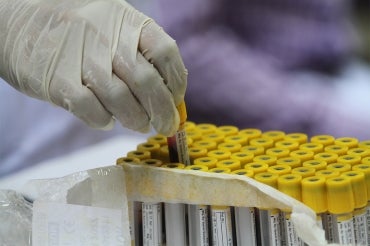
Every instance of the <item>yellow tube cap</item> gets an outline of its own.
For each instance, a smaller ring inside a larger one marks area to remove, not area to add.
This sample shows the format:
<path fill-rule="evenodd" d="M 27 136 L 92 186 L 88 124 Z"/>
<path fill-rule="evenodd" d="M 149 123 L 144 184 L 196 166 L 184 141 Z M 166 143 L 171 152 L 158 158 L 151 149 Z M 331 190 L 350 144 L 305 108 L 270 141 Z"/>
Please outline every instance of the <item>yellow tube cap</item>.
<path fill-rule="evenodd" d="M 327 165 L 327 162 L 323 160 L 319 160 L 313 159 L 315 160 L 309 160 L 302 163 L 302 167 L 311 167 L 315 168 L 316 172 L 317 171 L 321 170 L 326 169 Z"/>
<path fill-rule="evenodd" d="M 203 165 L 193 165 L 195 164 L 187 166 L 184 168 L 187 170 L 202 171 L 207 171 L 209 170 L 207 166 Z"/>
<path fill-rule="evenodd" d="M 277 189 L 277 180 L 279 176 L 279 175 L 273 173 L 267 172 L 263 172 L 261 173 L 255 174 L 254 179 L 262 183 L 270 186 L 276 189 Z"/>
<path fill-rule="evenodd" d="M 350 155 L 346 154 L 348 155 L 343 155 L 338 157 L 337 160 L 338 163 L 341 163 L 353 165 L 361 163 L 361 156 L 357 155 Z"/>
<path fill-rule="evenodd" d="M 334 144 L 335 138 L 333 136 L 329 135 L 314 135 L 316 136 L 312 136 L 310 140 L 313 143 L 320 143 L 324 145 L 325 146 L 331 145 Z"/>
<path fill-rule="evenodd" d="M 290 152 L 288 149 L 284 148 L 280 148 L 274 147 L 275 148 L 270 148 L 266 150 L 266 154 L 269 155 L 276 156 L 278 158 L 288 157 Z"/>
<path fill-rule="evenodd" d="M 188 151 L 190 160 L 194 161 L 196 159 L 201 157 L 205 157 L 206 156 L 208 151 L 206 150 L 208 149 L 196 147 L 191 147 L 187 149 L 189 150 Z"/>
<path fill-rule="evenodd" d="M 120 157 L 122 158 L 118 158 L 116 161 L 116 164 L 119 165 L 121 165 L 126 163 L 137 164 L 141 164 L 140 161 L 140 159 L 131 157 Z"/>
<path fill-rule="evenodd" d="M 239 160 L 241 164 L 241 165 L 245 165 L 247 163 L 253 162 L 252 161 L 254 157 L 254 154 L 251 152 L 246 151 L 242 151 L 240 152 L 236 152 L 231 154 L 230 159 L 237 160 Z"/>
<path fill-rule="evenodd" d="M 345 146 L 349 148 L 354 148 L 358 146 L 358 141 L 359 143 L 358 139 L 349 137 L 343 137 L 335 139 L 334 144 L 336 145 Z"/>
<path fill-rule="evenodd" d="M 284 148 L 290 150 L 288 151 L 293 151 L 298 149 L 299 147 L 299 142 L 288 140 L 283 140 L 275 142 L 275 147 L 280 148 Z"/>
<path fill-rule="evenodd" d="M 197 130 L 201 132 L 202 134 L 206 134 L 215 132 L 217 128 L 217 126 L 213 124 L 205 123 L 200 123 L 202 124 L 197 124 L 195 128 L 195 130 Z"/>
<path fill-rule="evenodd" d="M 347 177 L 351 180 L 352 192 L 353 190 L 354 204 L 355 208 L 361 208 L 366 206 L 367 204 L 368 199 L 367 194 L 367 190 L 364 173 L 360 171 L 349 171 L 341 174 L 341 176 L 343 176 Z"/>
<path fill-rule="evenodd" d="M 220 143 L 217 147 L 219 150 L 228 151 L 232 153 L 239 152 L 242 146 L 240 145 L 242 144 L 236 143 L 229 143 L 223 142 L 225 143 Z"/>
<path fill-rule="evenodd" d="M 222 160 L 216 163 L 216 167 L 221 168 L 228 168 L 232 171 L 236 170 L 241 168 L 240 161 L 238 160 L 228 159 L 224 159 L 226 160 Z"/>
<path fill-rule="evenodd" d="M 302 202 L 309 207 L 314 210 L 317 214 L 326 212 L 327 210 L 326 193 L 326 179 L 323 177 L 315 176 L 311 176 L 313 177 L 307 177 L 302 179 L 301 183 L 302 191 L 301 193 L 302 197 Z"/>
<path fill-rule="evenodd" d="M 344 214 L 352 212 L 354 209 L 354 200 L 352 188 L 351 184 L 351 180 L 347 177 L 339 176 L 341 177 L 337 177 L 326 179 L 327 201 L 328 211 L 333 214 Z"/>
<path fill-rule="evenodd" d="M 299 144 L 303 144 L 307 142 L 308 137 L 307 134 L 303 133 L 290 133 L 285 135 L 284 139 L 290 141 L 295 141 L 299 143 Z"/>
<path fill-rule="evenodd" d="M 156 134 L 156 135 L 149 137 L 147 141 L 149 143 L 156 143 L 161 145 L 159 146 L 163 146 L 167 145 L 167 137 L 163 135 L 159 134 Z"/>
<path fill-rule="evenodd" d="M 302 176 L 298 174 L 285 174 L 280 176 L 279 176 L 277 181 L 278 187 L 279 190 L 284 193 L 299 201 L 301 201 L 301 184 Z"/>
<path fill-rule="evenodd" d="M 230 151 L 226 151 L 220 150 L 216 149 L 218 150 L 212 150 L 207 153 L 208 158 L 209 157 L 213 157 L 216 158 L 220 161 L 222 160 L 229 159 L 231 155 L 231 152 Z"/>
<path fill-rule="evenodd" d="M 370 148 L 359 147 L 357 148 L 353 148 L 348 150 L 347 153 L 349 155 L 357 155 L 361 157 L 362 158 L 369 157 L 370 155 Z"/>
<path fill-rule="evenodd" d="M 225 125 L 223 126 L 219 126 L 216 130 L 216 132 L 219 132 L 226 136 L 236 135 L 237 134 L 239 130 L 236 126 L 229 125 Z"/>
<path fill-rule="evenodd" d="M 293 168 L 295 168 L 301 166 L 301 161 L 300 159 L 296 157 L 293 157 L 289 156 L 291 157 L 286 157 L 277 159 L 276 164 L 279 165 L 283 164 L 291 166 Z"/>
<path fill-rule="evenodd" d="M 370 148 L 370 140 L 366 140 L 359 142 L 358 147 L 365 148 Z"/>
<path fill-rule="evenodd" d="M 320 170 L 315 172 L 315 176 L 320 177 L 322 177 L 326 179 L 340 176 L 340 172 L 335 170 L 331 170 L 323 169 L 325 170 Z"/>
<path fill-rule="evenodd" d="M 251 139 L 249 142 L 250 145 L 262 147 L 265 149 L 267 149 L 273 147 L 274 143 L 273 139 L 265 137 L 259 137 L 257 138 Z"/>
<path fill-rule="evenodd" d="M 207 151 L 215 150 L 217 147 L 217 143 L 213 141 L 202 140 L 198 140 L 193 142 L 192 147 L 203 148 L 207 149 Z"/>
<path fill-rule="evenodd" d="M 237 169 L 239 170 L 235 170 L 230 173 L 238 175 L 243 175 L 248 177 L 253 178 L 254 174 L 253 170 L 249 169 Z"/>
<path fill-rule="evenodd" d="M 296 167 L 298 168 L 293 168 L 291 172 L 292 173 L 298 174 L 302 176 L 303 178 L 311 176 L 314 176 L 316 171 L 315 168 L 311 167 Z"/>
<path fill-rule="evenodd" d="M 314 143 L 310 142 L 312 143 L 305 143 L 300 145 L 299 148 L 301 150 L 307 151 L 311 151 L 315 153 L 316 154 L 322 152 L 324 148 L 324 145 L 320 143 Z"/>
<path fill-rule="evenodd" d="M 269 166 L 265 163 L 251 162 L 252 163 L 247 163 L 244 167 L 244 169 L 248 169 L 253 170 L 254 174 L 263 173 L 261 172 L 266 172 Z"/>
<path fill-rule="evenodd" d="M 146 159 L 150 159 L 151 157 L 151 153 L 149 151 L 145 151 L 133 150 L 135 151 L 131 151 L 127 153 L 127 157 L 136 158 L 142 160 Z"/>
<path fill-rule="evenodd" d="M 226 136 L 222 133 L 214 132 L 211 133 L 203 134 L 202 139 L 205 141 L 213 141 L 217 143 L 218 144 L 222 142 L 223 142 L 223 141 L 225 137 Z"/>
<path fill-rule="evenodd" d="M 315 154 L 314 157 L 315 160 L 324 161 L 328 164 L 336 162 L 338 157 L 338 154 L 330 152 L 320 152 L 322 153 Z"/>
<path fill-rule="evenodd" d="M 370 164 L 359 164 L 352 167 L 352 170 L 356 171 L 360 171 L 364 173 L 365 177 L 365 179 L 367 190 L 367 196 L 369 201 L 370 199 Z"/>
<path fill-rule="evenodd" d="M 210 169 L 209 172 L 216 173 L 231 173 L 231 170 L 229 168 L 223 167 L 217 167 Z"/>
<path fill-rule="evenodd" d="M 314 152 L 309 150 L 305 150 L 300 149 L 290 152 L 290 156 L 292 157 L 296 157 L 300 159 L 302 163 L 303 162 L 311 159 L 313 159 L 314 155 Z"/>
<path fill-rule="evenodd" d="M 248 137 L 245 135 L 238 135 L 240 134 L 236 135 L 227 136 L 224 138 L 224 142 L 227 143 L 237 143 L 242 145 L 243 146 L 248 144 Z"/>
<path fill-rule="evenodd" d="M 275 142 L 281 140 L 283 140 L 285 136 L 285 132 L 277 130 L 270 130 L 272 131 L 267 131 L 262 133 L 261 136 L 261 137 L 266 138 L 272 139 L 274 143 Z"/>
<path fill-rule="evenodd" d="M 255 156 L 260 155 L 264 153 L 264 147 L 260 146 L 256 146 L 248 145 L 247 146 L 243 146 L 240 151 L 244 152 L 244 151 L 253 153 L 254 155 Z"/>
<path fill-rule="evenodd" d="M 184 164 L 180 163 L 167 163 L 165 164 L 164 164 L 160 167 L 167 168 L 180 169 L 184 169 L 186 166 Z"/>
<path fill-rule="evenodd" d="M 328 165 L 327 166 L 327 170 L 335 170 L 339 172 L 339 173 L 343 173 L 344 172 L 349 171 L 351 170 L 351 166 L 350 164 L 338 163 L 333 163 Z"/>
<path fill-rule="evenodd" d="M 217 161 L 218 163 L 218 159 L 213 157 L 203 157 L 195 159 L 193 164 L 196 165 L 203 165 L 207 167 L 208 169 L 215 168 L 216 166 Z"/>
<path fill-rule="evenodd" d="M 180 125 L 184 125 L 187 119 L 187 116 L 186 105 L 184 101 L 183 101 L 175 108 L 177 108 L 179 115 L 180 121 Z"/>
<path fill-rule="evenodd" d="M 238 134 L 240 135 L 244 135 L 248 137 L 248 139 L 252 139 L 260 137 L 262 133 L 260 129 L 252 128 L 244 128 L 246 129 L 241 129 Z"/>
<path fill-rule="evenodd" d="M 281 175 L 288 174 L 290 173 L 292 168 L 288 165 L 272 165 L 274 166 L 270 166 L 267 170 L 267 172 L 278 174 L 279 176 Z"/>
<path fill-rule="evenodd" d="M 196 128 L 196 123 L 192 122 L 193 121 L 186 121 L 184 127 L 185 125 L 185 130 L 188 131 L 192 130 Z"/>
<path fill-rule="evenodd" d="M 268 155 L 264 154 L 265 155 L 260 155 L 256 156 L 253 158 L 253 162 L 262 162 L 268 164 L 270 166 L 275 165 L 277 160 L 277 157 L 272 155 Z"/>
<path fill-rule="evenodd" d="M 142 163 L 145 165 L 157 167 L 159 167 L 163 165 L 163 162 L 161 160 L 157 159 L 144 159 L 146 160 L 142 160 Z"/>

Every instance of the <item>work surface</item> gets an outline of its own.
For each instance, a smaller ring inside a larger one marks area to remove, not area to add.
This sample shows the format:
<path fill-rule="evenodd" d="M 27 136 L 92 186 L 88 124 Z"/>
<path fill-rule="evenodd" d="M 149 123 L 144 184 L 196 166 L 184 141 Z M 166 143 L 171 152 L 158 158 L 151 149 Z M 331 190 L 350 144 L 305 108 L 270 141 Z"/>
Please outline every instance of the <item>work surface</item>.
<path fill-rule="evenodd" d="M 136 149 L 136 145 L 145 141 L 148 135 L 143 135 L 139 135 L 119 137 L 111 139 L 95 145 L 80 150 L 68 155 L 63 156 L 43 162 L 39 164 L 6 177 L 0 180 L 0 189 L 5 189 L 20 190 L 23 185 L 28 181 L 32 179 L 38 179 L 62 177 L 72 173 L 99 167 L 114 165 L 117 158 L 120 157 L 125 156 L 127 152 Z"/>

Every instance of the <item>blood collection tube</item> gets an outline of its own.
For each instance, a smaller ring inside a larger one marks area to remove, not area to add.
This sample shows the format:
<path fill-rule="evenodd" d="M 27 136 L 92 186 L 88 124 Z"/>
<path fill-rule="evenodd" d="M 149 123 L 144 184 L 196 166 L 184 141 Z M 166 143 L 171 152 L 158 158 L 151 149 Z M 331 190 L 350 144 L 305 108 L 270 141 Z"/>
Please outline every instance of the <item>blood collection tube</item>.
<path fill-rule="evenodd" d="M 236 240 L 237 245 L 249 246 L 253 246 L 257 245 L 256 228 L 255 213 L 255 209 L 252 207 L 234 207 L 235 220 Z M 232 174 L 243 175 L 252 178 L 254 174 L 252 169 L 240 169 L 239 170 L 233 171 Z"/>
<path fill-rule="evenodd" d="M 327 202 L 328 211 L 331 215 L 333 223 L 333 243 L 337 243 L 346 245 L 350 245 L 355 243 L 354 236 L 354 230 L 352 218 L 352 213 L 354 209 L 354 200 L 352 188 L 351 184 L 351 180 L 346 177 L 341 176 L 337 177 L 326 179 Z"/>
<path fill-rule="evenodd" d="M 209 242 L 209 222 L 208 224 L 209 216 L 209 210 L 207 205 L 198 204 L 196 205 L 192 205 L 188 204 L 188 223 L 189 241 L 189 245 L 196 246 L 206 246 L 210 245 Z M 197 171 L 208 171 L 208 167 L 204 165 L 189 165 L 185 169 Z"/>
<path fill-rule="evenodd" d="M 285 174 L 278 177 L 277 182 L 278 186 L 278 190 L 282 192 L 299 201 L 301 201 L 301 183 L 302 177 L 298 174 Z M 282 220 L 281 223 L 281 233 L 283 240 L 283 245 L 289 246 L 293 246 L 304 245 L 303 241 L 299 238 L 297 234 L 293 224 L 290 218 L 291 212 L 290 210 L 283 210 L 280 215 Z"/>
<path fill-rule="evenodd" d="M 212 157 L 216 158 L 220 161 L 221 160 L 229 159 L 231 155 L 231 152 L 230 151 L 226 151 L 215 149 L 217 150 L 214 150 L 208 151 L 207 155 L 208 157 Z"/>
<path fill-rule="evenodd" d="M 158 202 L 141 202 L 142 226 L 142 241 L 144 246 L 162 245 L 163 243 L 162 229 L 163 221 L 163 212 L 162 203 Z M 163 165 L 163 161 L 156 159 L 146 159 L 141 161 L 145 165 L 159 167 Z"/>
<path fill-rule="evenodd" d="M 370 240 L 370 164 L 358 164 L 354 166 L 353 165 L 352 170 L 356 171 L 360 171 L 364 173 L 366 185 L 368 201 L 367 200 L 366 213 L 366 219 L 367 237 L 367 241 L 369 244 Z"/>
<path fill-rule="evenodd" d="M 366 211 L 367 201 L 368 199 L 367 194 L 367 190 L 364 173 L 360 171 L 349 171 L 341 174 L 341 176 L 348 177 L 351 181 L 352 190 L 353 194 L 354 202 L 353 221 L 354 231 L 355 245 L 368 245 L 367 236 L 367 228 Z"/>
<path fill-rule="evenodd" d="M 370 148 L 370 140 L 363 140 L 365 141 L 361 141 L 358 143 L 358 147 L 365 148 Z"/>
<path fill-rule="evenodd" d="M 325 170 L 320 170 L 315 172 L 315 176 L 320 177 L 326 178 L 325 179 L 325 180 L 329 178 L 336 177 L 340 175 L 340 172 L 336 170 L 332 169 L 334 170 L 323 169 Z"/>
<path fill-rule="evenodd" d="M 166 241 L 166 245 L 176 245 L 183 246 L 187 245 L 186 228 L 185 208 L 185 204 L 177 203 L 164 203 L 165 215 L 165 221 Z M 169 163 L 161 166 L 161 167 L 168 168 L 184 169 L 185 165 L 181 163 Z"/>
<path fill-rule="evenodd" d="M 313 210 L 316 214 L 317 225 L 325 230 L 325 234 L 327 240 L 333 236 L 330 235 L 329 226 L 326 217 L 327 212 L 326 189 L 326 178 L 318 176 L 307 177 L 302 179 L 301 184 L 302 192 L 301 190 L 302 202 Z"/>
<path fill-rule="evenodd" d="M 256 211 L 257 238 L 258 242 L 257 245 L 266 246 L 266 245 L 275 246 L 280 246 L 282 241 L 281 239 L 280 224 L 280 213 L 278 209 L 274 209 L 258 208 Z M 255 174 L 254 179 L 260 182 L 270 186 L 277 189 L 277 183 L 278 175 L 272 173 L 266 172 Z"/>
<path fill-rule="evenodd" d="M 284 140 L 291 141 L 295 141 L 299 143 L 299 144 L 303 144 L 307 142 L 308 138 L 307 134 L 303 133 L 290 133 L 285 135 Z"/>
<path fill-rule="evenodd" d="M 340 173 L 347 172 L 345 171 L 350 171 L 352 168 L 350 164 L 337 163 L 334 163 L 327 165 L 327 170 L 335 170 L 339 172 Z"/>
<path fill-rule="evenodd" d="M 211 223 L 212 245 L 215 246 L 233 246 L 234 242 L 233 234 L 232 219 L 232 214 L 231 207 L 227 206 L 221 206 L 211 205 L 210 214 L 211 212 Z M 226 168 L 214 168 L 209 170 L 209 172 L 220 173 L 231 173 L 230 169 Z"/>
<path fill-rule="evenodd" d="M 117 159 L 116 162 L 117 165 L 121 165 L 125 163 L 136 164 L 140 164 L 140 159 L 131 157 L 121 157 Z"/>
<path fill-rule="evenodd" d="M 217 143 L 213 141 L 202 140 L 198 140 L 193 142 L 192 147 L 204 148 L 208 150 L 207 151 L 215 150 L 217 147 Z"/>

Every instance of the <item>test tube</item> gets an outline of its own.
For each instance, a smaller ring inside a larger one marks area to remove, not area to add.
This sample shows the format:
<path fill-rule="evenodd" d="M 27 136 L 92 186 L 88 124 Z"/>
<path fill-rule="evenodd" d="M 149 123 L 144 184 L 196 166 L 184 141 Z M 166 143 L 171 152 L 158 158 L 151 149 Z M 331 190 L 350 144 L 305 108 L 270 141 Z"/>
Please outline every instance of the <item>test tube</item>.
<path fill-rule="evenodd" d="M 217 143 L 218 144 L 222 143 L 225 137 L 226 136 L 222 133 L 218 132 L 211 132 L 213 133 L 204 134 L 202 137 L 203 140 L 206 141 L 212 141 Z"/>
<path fill-rule="evenodd" d="M 328 165 L 327 166 L 326 170 L 335 170 L 339 172 L 340 173 L 347 172 L 345 171 L 350 171 L 352 167 L 351 166 L 350 164 L 337 163 L 333 163 Z"/>
<path fill-rule="evenodd" d="M 354 201 L 353 221 L 354 231 L 354 237 L 356 245 L 368 245 L 367 234 L 366 207 L 368 198 L 367 195 L 367 190 L 364 173 L 360 171 L 349 171 L 341 174 L 341 176 L 347 177 L 350 179 L 351 183 Z"/>
<path fill-rule="evenodd" d="M 140 160 L 149 159 L 151 158 L 151 153 L 149 151 L 145 151 L 133 150 L 135 151 L 131 151 L 127 153 L 127 157 L 134 158 L 136 158 Z"/>
<path fill-rule="evenodd" d="M 266 131 L 261 134 L 261 137 L 264 138 L 268 138 L 273 140 L 273 142 L 279 141 L 284 139 L 285 135 L 285 132 L 277 130 L 269 130 L 271 131 Z"/>
<path fill-rule="evenodd" d="M 221 206 L 211 205 L 211 223 L 212 245 L 215 246 L 233 246 L 234 242 L 233 236 L 232 219 L 232 214 L 231 207 L 227 206 Z M 231 173 L 230 169 L 226 168 L 214 168 L 209 170 L 209 172 L 220 173 Z"/>
<path fill-rule="evenodd" d="M 278 189 L 282 192 L 299 201 L 301 201 L 301 183 L 302 177 L 298 174 L 285 174 L 278 177 L 277 181 L 278 185 Z M 303 241 L 299 238 L 297 234 L 293 224 L 290 218 L 291 212 L 290 210 L 281 211 L 281 217 L 282 221 L 281 225 L 283 242 L 283 245 L 292 246 L 304 245 Z"/>
<path fill-rule="evenodd" d="M 330 235 L 329 226 L 327 222 L 326 215 L 327 211 L 326 190 L 326 178 L 318 176 L 307 177 L 302 179 L 301 184 L 302 190 L 301 194 L 302 198 L 302 202 L 313 210 L 316 214 L 317 221 L 317 225 L 325 230 L 326 239 L 329 240 L 332 236 Z"/>
<path fill-rule="evenodd" d="M 185 205 L 180 203 L 164 203 L 165 215 L 165 221 L 166 241 L 166 245 L 174 245 L 183 246 L 187 245 L 186 230 L 185 207 Z M 169 168 L 184 169 L 185 165 L 181 163 L 168 163 L 170 164 L 165 164 L 160 167 Z"/>
<path fill-rule="evenodd" d="M 314 160 L 322 160 L 326 162 L 328 164 L 330 164 L 336 162 L 338 157 L 338 154 L 330 152 L 322 152 L 314 155 Z"/>
<path fill-rule="evenodd" d="M 364 173 L 365 177 L 365 178 L 367 193 L 368 200 L 366 208 L 366 218 L 367 224 L 366 222 L 367 232 L 367 241 L 370 242 L 370 164 L 358 164 L 352 167 L 352 170 L 356 171 L 360 171 Z"/>
<path fill-rule="evenodd" d="M 248 246 L 253 246 L 257 245 L 256 228 L 255 213 L 255 209 L 252 207 L 234 207 L 235 220 L 236 240 L 237 245 Z M 240 170 L 233 171 L 232 174 L 243 175 L 247 176 L 252 178 L 254 173 L 251 169 L 238 169 Z"/>
<path fill-rule="evenodd" d="M 277 157 L 279 160 L 279 158 L 288 157 L 290 152 L 289 150 L 285 148 L 281 148 L 273 147 L 274 148 L 270 148 L 266 150 L 266 154 L 268 155 L 272 155 Z"/>
<path fill-rule="evenodd" d="M 192 147 L 204 148 L 208 150 L 207 151 L 215 150 L 217 147 L 217 143 L 213 141 L 202 140 L 198 140 L 193 142 Z"/>
<path fill-rule="evenodd" d="M 160 147 L 161 147 L 159 143 L 152 143 L 146 142 L 137 145 L 137 150 L 140 151 L 149 151 L 151 154 L 151 158 L 155 158 L 156 159 L 160 158 Z"/>
<path fill-rule="evenodd" d="M 191 164 L 194 164 L 194 160 L 198 158 L 204 157 L 206 156 L 208 151 L 206 150 L 208 149 L 196 147 L 191 147 L 188 149 L 189 155 L 189 156 Z"/>
<path fill-rule="evenodd" d="M 250 163 L 246 163 L 248 164 L 244 165 L 244 169 L 248 169 L 252 170 L 255 175 L 259 173 L 266 172 L 269 166 L 268 164 L 259 162 L 252 162 Z"/>
<path fill-rule="evenodd" d="M 348 150 L 348 146 L 340 145 L 327 145 L 329 146 L 325 146 L 324 149 L 325 152 L 334 153 L 338 155 L 339 156 L 346 154 Z"/>
<path fill-rule="evenodd" d="M 225 160 L 218 161 L 216 164 L 216 167 L 223 168 L 228 168 L 232 171 L 234 171 L 238 169 L 241 169 L 240 161 L 238 160 L 229 159 L 225 159 Z"/>
<path fill-rule="evenodd" d="M 357 155 L 361 157 L 361 159 L 366 157 L 370 156 L 370 148 L 356 147 L 358 148 L 353 148 L 348 150 L 347 153 L 349 155 Z"/>
<path fill-rule="evenodd" d="M 293 157 L 299 158 L 301 161 L 302 162 L 313 159 L 315 153 L 313 151 L 307 150 L 297 149 L 299 150 L 297 150 L 290 152 L 290 156 Z"/>
<path fill-rule="evenodd" d="M 163 214 L 162 203 L 158 202 L 141 202 L 142 226 L 142 239 L 143 245 L 147 246 L 162 245 L 163 243 L 162 229 L 163 222 L 162 217 L 163 219 Z M 163 164 L 161 160 L 155 159 L 146 159 L 141 161 L 145 165 L 159 167 Z"/>
<path fill-rule="evenodd" d="M 265 147 L 260 146 L 246 145 L 248 146 L 244 146 L 241 148 L 241 152 L 245 152 L 244 151 L 253 153 L 255 157 L 256 156 L 259 155 L 264 154 L 265 149 L 263 148 Z"/>
<path fill-rule="evenodd" d="M 210 133 L 212 133 L 216 131 L 217 127 L 216 125 L 207 123 L 200 123 L 195 126 L 195 130 L 197 130 L 201 132 L 203 136 L 204 135 Z"/>
<path fill-rule="evenodd" d="M 361 161 L 361 156 L 357 155 L 350 155 L 346 154 L 346 155 L 339 156 L 337 159 L 337 161 L 338 163 L 349 164 L 352 166 L 356 164 L 359 164 Z"/>
<path fill-rule="evenodd" d="M 315 168 L 316 171 L 322 170 L 326 169 L 327 165 L 326 161 L 322 160 L 318 160 L 314 159 L 315 160 L 309 160 L 302 163 L 302 167 L 311 167 Z"/>
<path fill-rule="evenodd" d="M 237 152 L 233 153 L 230 155 L 230 159 L 236 160 L 240 161 L 240 163 L 242 166 L 246 164 L 251 162 L 253 160 L 254 156 L 255 155 L 251 152 L 245 151 L 240 151 L 242 152 Z"/>
<path fill-rule="evenodd" d="M 208 223 L 209 217 L 209 210 L 207 205 L 198 204 L 196 205 L 188 205 L 188 223 L 189 241 L 189 245 L 196 246 L 209 246 L 209 227 Z M 208 171 L 208 167 L 201 165 L 189 165 L 185 169 L 197 171 Z"/>
<path fill-rule="evenodd" d="M 229 159 L 231 155 L 231 152 L 230 151 L 226 151 L 220 150 L 216 149 L 218 150 L 214 150 L 208 151 L 207 155 L 208 157 L 212 157 L 216 158 L 220 161 L 221 160 Z"/>
<path fill-rule="evenodd" d="M 274 246 L 280 246 L 282 241 L 281 239 L 280 224 L 280 214 L 278 209 L 273 209 L 259 208 L 255 211 L 257 212 L 256 219 L 257 231 L 257 235 L 258 245 L 265 246 L 269 245 Z M 277 189 L 277 181 L 279 175 L 267 172 L 262 172 L 264 173 L 259 173 L 254 176 L 255 180 L 270 186 Z"/>
<path fill-rule="evenodd" d="M 299 147 L 299 142 L 294 141 L 290 140 L 283 140 L 275 142 L 275 147 L 280 148 L 284 148 L 290 150 L 288 151 L 293 151 L 298 149 Z"/>
<path fill-rule="evenodd" d="M 156 135 L 149 137 L 147 141 L 149 143 L 156 143 L 161 145 L 159 146 L 163 146 L 167 145 L 167 137 L 163 135 L 159 134 L 156 134 Z"/>
<path fill-rule="evenodd" d="M 358 146 L 358 141 L 359 143 L 358 139 L 350 137 L 343 137 L 335 139 L 334 144 L 336 145 L 345 146 L 349 148 L 350 150 L 350 148 L 354 148 Z"/>
<path fill-rule="evenodd" d="M 285 157 L 277 159 L 276 164 L 278 165 L 282 164 L 291 166 L 293 168 L 300 167 L 301 165 L 301 161 L 300 159 L 296 157 L 291 157 L 292 156 L 288 157 Z"/>
<path fill-rule="evenodd" d="M 243 135 L 247 136 L 249 140 L 260 137 L 262 133 L 260 129 L 252 128 L 247 128 L 239 130 L 238 135 Z"/>
<path fill-rule="evenodd" d="M 250 140 L 249 143 L 249 145 L 257 146 L 260 147 L 264 147 L 262 148 L 267 149 L 273 147 L 274 143 L 273 139 L 265 137 L 258 137 L 260 138 L 255 138 Z"/>
<path fill-rule="evenodd" d="M 245 135 L 230 135 L 232 136 L 227 136 L 224 138 L 224 142 L 227 143 L 238 143 L 242 145 L 243 146 L 247 145 L 248 143 L 248 137 Z"/>
<path fill-rule="evenodd" d="M 289 165 L 285 165 L 281 164 L 282 165 L 276 165 L 270 166 L 267 170 L 267 172 L 274 173 L 280 176 L 281 175 L 288 174 L 290 173 L 292 169 Z"/>
<path fill-rule="evenodd" d="M 324 148 L 324 145 L 320 143 L 314 143 L 310 142 L 312 143 L 305 143 L 300 145 L 299 148 L 301 150 L 307 151 L 311 151 L 315 154 L 322 152 Z"/>
<path fill-rule="evenodd" d="M 316 171 L 315 168 L 311 167 L 302 167 L 304 166 L 301 167 L 293 168 L 291 172 L 293 174 L 298 174 L 302 176 L 302 178 L 313 176 L 314 176 Z"/>
<path fill-rule="evenodd" d="M 263 154 L 264 155 L 259 155 L 254 157 L 253 160 L 253 162 L 262 162 L 268 164 L 270 166 L 275 165 L 277 160 L 277 157 L 276 156 Z"/>
<path fill-rule="evenodd" d="M 224 143 L 220 143 L 217 148 L 220 150 L 232 152 L 231 153 L 239 152 L 242 146 L 240 145 L 242 144 L 236 143 L 230 143 L 222 142 Z"/>
<path fill-rule="evenodd" d="M 328 210 L 331 215 L 333 223 L 333 243 L 337 243 L 346 245 L 350 245 L 355 243 L 354 236 L 354 230 L 352 218 L 352 213 L 354 209 L 354 200 L 352 188 L 350 179 L 346 177 L 341 176 L 327 179 L 326 182 L 327 199 L 328 205 Z"/>

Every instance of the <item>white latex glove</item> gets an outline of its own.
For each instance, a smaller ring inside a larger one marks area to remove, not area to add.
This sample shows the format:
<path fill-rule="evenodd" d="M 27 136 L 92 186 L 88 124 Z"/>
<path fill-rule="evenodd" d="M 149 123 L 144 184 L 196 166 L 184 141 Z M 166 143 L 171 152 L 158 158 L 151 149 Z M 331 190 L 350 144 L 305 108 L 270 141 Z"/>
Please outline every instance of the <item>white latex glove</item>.
<path fill-rule="evenodd" d="M 175 106 L 183 100 L 187 81 L 187 73 L 175 42 L 152 20 L 122 0 L 0 0 L 0 75 L 14 87 L 27 95 L 51 102 L 68 110 L 94 128 L 109 128 L 116 118 L 125 127 L 139 131 L 148 131 L 151 123 L 157 132 L 167 135 L 172 135 L 178 127 L 179 117 Z"/>

